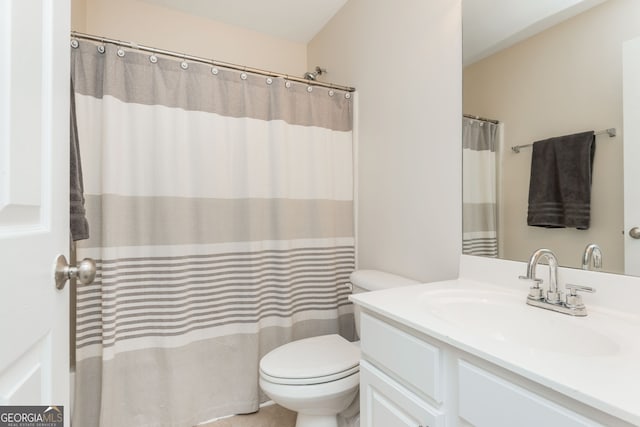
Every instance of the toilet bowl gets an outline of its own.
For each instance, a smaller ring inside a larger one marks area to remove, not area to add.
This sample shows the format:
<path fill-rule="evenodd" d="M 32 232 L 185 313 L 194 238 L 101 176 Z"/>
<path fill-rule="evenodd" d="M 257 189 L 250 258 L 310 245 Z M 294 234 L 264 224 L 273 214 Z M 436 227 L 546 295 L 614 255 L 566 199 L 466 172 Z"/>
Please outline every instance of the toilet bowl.
<path fill-rule="evenodd" d="M 303 339 L 289 343 L 277 348 L 263 357 L 260 363 L 260 387 L 276 403 L 298 413 L 296 427 L 337 427 L 336 414 L 346 409 L 354 399 L 358 391 L 359 379 L 359 366 L 360 352 L 358 347 L 338 335 L 333 334 Z"/>
<path fill-rule="evenodd" d="M 313 337 L 291 342 L 272 350 L 260 360 L 260 387 L 275 403 L 298 413 L 296 427 L 338 427 L 337 414 L 343 411 L 352 403 L 358 392 L 360 350 L 358 344 L 349 342 L 337 334 Z M 410 279 L 374 270 L 360 270 L 352 273 L 350 277 L 354 293 L 409 285 L 419 283 Z M 359 311 L 356 306 L 354 313 L 356 320 L 356 329 L 359 335 Z"/>

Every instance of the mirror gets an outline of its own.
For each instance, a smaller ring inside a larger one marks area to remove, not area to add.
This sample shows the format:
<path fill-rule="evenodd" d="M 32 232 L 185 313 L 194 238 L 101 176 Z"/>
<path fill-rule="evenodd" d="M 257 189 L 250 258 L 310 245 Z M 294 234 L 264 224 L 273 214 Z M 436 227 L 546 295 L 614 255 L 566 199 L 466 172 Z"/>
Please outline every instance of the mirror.
<path fill-rule="evenodd" d="M 494 154 L 477 147 L 463 150 L 464 253 L 494 256 L 510 260 L 527 261 L 535 249 L 545 247 L 553 250 L 561 266 L 581 268 L 584 248 L 591 243 L 599 245 L 603 254 L 603 271 L 625 274 L 625 245 L 630 238 L 625 227 L 623 155 L 625 126 L 623 103 L 630 97 L 623 86 L 623 44 L 640 36 L 640 2 L 633 0 L 564 0 L 534 2 L 526 0 L 463 0 L 463 114 L 499 121 L 497 126 L 482 120 L 469 119 L 478 132 L 492 125 L 497 144 Z M 591 187 L 590 224 L 589 229 L 535 227 L 526 225 L 532 154 L 531 147 L 522 148 L 518 154 L 511 147 L 549 138 L 591 130 L 599 131 L 615 127 L 617 136 L 597 135 Z M 490 233 L 484 219 L 479 221 L 475 215 L 482 208 L 495 225 L 495 234 Z M 476 191 L 482 185 L 494 185 L 480 198 Z M 626 274 L 640 274 L 633 271 L 628 261 Z M 640 183 L 640 174 L 633 185 Z M 483 163 L 474 163 L 479 157 Z"/>

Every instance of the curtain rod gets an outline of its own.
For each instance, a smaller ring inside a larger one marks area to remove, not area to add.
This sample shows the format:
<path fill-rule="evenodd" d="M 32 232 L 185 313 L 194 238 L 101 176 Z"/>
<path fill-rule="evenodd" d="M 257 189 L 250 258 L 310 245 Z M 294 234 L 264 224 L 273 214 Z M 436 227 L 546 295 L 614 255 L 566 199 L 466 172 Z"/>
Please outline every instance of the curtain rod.
<path fill-rule="evenodd" d="M 352 87 L 310 80 L 289 75 L 225 62 L 185 54 L 167 50 L 141 45 L 132 42 L 128 42 L 74 31 L 71 31 L 71 37 L 77 39 L 81 39 L 114 44 L 136 50 L 144 51 L 185 60 L 193 61 L 235 70 L 273 77 L 304 83 L 308 85 L 325 87 L 350 92 L 354 92 L 356 89 Z"/>
<path fill-rule="evenodd" d="M 610 137 L 615 137 L 617 133 L 617 132 L 616 128 L 607 128 L 609 129 L 602 130 L 595 132 L 595 135 L 602 135 L 606 134 Z M 520 149 L 525 148 L 531 147 L 534 145 L 532 144 L 526 144 L 524 145 L 519 145 L 513 146 L 512 145 L 511 150 L 516 153 L 520 153 Z"/>
<path fill-rule="evenodd" d="M 498 120 L 490 119 L 478 116 L 467 114 L 463 114 L 463 117 L 476 120 L 483 121 L 495 124 L 499 124 L 500 123 Z"/>

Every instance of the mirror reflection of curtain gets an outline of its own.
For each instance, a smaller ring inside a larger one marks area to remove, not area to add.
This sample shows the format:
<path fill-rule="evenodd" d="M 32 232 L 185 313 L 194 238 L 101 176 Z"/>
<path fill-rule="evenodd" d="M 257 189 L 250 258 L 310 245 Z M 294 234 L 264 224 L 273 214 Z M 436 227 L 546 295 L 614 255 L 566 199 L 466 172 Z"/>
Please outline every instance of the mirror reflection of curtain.
<path fill-rule="evenodd" d="M 491 122 L 463 117 L 463 134 L 463 254 L 498 257 L 497 218 L 497 167 L 496 156 L 499 138 L 499 125 Z"/>

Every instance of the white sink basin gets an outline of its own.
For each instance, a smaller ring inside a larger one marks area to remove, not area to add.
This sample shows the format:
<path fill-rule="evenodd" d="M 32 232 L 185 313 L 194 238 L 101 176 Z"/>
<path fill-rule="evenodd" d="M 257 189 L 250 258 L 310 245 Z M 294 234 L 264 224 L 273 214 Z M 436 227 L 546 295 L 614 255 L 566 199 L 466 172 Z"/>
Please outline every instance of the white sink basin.
<path fill-rule="evenodd" d="M 588 318 L 578 318 L 526 305 L 526 294 L 521 295 L 514 292 L 506 292 L 499 289 L 445 288 L 437 288 L 423 292 L 420 302 L 431 315 L 458 327 L 462 330 L 482 339 L 486 338 L 509 345 L 515 345 L 526 348 L 531 352 L 539 351 L 560 353 L 584 357 L 597 356 L 610 356 L 619 353 L 620 345 L 606 334 L 590 326 L 593 322 Z"/>

